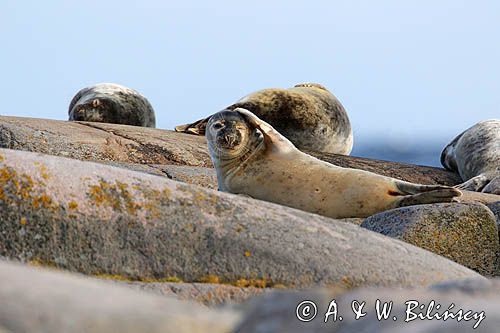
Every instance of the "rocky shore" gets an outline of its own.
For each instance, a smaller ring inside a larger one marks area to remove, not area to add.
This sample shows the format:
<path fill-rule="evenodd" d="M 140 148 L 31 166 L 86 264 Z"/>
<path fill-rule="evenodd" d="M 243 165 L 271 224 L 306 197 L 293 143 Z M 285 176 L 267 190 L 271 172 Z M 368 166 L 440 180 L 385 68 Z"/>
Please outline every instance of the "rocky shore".
<path fill-rule="evenodd" d="M 246 197 L 219 192 L 204 138 L 165 130 L 109 124 L 70 122 L 0 116 L 0 256 L 4 258 L 0 263 L 0 332 L 381 332 L 398 331 L 469 332 L 483 310 L 486 316 L 478 325 L 478 331 L 495 332 L 500 323 L 499 242 L 500 196 L 466 191 L 457 203 L 412 206 L 383 212 L 364 219 L 337 220 Z M 416 183 L 454 185 L 460 182 L 458 175 L 443 169 L 313 152 L 307 153 L 340 166 L 362 169 Z M 453 302 L 455 308 L 477 311 L 476 319 L 467 321 L 431 319 L 404 321 L 406 300 L 418 300 L 422 304 L 438 301 L 446 308 Z M 373 308 L 380 297 L 394 302 L 394 319 L 377 321 Z M 297 319 L 297 306 L 306 299 L 314 302 L 321 311 L 315 319 L 305 322 Z M 334 298 L 346 319 L 324 323 L 325 313 Z M 351 308 L 353 300 L 366 301 L 366 316 L 356 321 Z"/>

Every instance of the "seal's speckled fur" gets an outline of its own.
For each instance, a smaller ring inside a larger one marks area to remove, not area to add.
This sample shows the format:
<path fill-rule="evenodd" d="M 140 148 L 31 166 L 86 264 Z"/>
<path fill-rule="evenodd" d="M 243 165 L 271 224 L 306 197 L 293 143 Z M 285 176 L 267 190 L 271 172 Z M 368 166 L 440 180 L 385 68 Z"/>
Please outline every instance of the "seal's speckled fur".
<path fill-rule="evenodd" d="M 109 83 L 103 83 L 88 87 L 82 89 L 75 95 L 70 103 L 68 111 L 70 121 L 82 121 L 99 122 L 121 124 L 146 127 L 155 127 L 155 116 L 153 108 L 146 98 L 135 90 L 117 84 Z"/>
<path fill-rule="evenodd" d="M 239 108 L 247 109 L 263 120 L 271 125 L 294 144 L 297 148 L 348 155 L 352 151 L 353 141 L 353 134 L 347 113 L 337 98 L 321 85 L 314 83 L 303 83 L 289 89 L 265 89 L 252 93 L 226 108 L 232 110 Z M 205 118 L 194 123 L 175 127 L 177 131 L 203 135 L 205 131 L 206 124 L 209 118 Z"/>
<path fill-rule="evenodd" d="M 461 189 L 475 191 L 479 191 L 487 193 L 500 194 L 500 120 L 495 119 L 480 122 L 471 127 L 460 134 L 447 145 L 442 152 L 441 157 L 441 162 L 445 168 L 459 173 L 464 183 L 457 187 Z"/>

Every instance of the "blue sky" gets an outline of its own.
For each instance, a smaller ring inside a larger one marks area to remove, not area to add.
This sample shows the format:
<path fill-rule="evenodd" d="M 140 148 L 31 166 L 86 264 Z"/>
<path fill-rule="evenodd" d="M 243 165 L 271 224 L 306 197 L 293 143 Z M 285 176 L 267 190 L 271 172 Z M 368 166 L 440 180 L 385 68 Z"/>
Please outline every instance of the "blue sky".
<path fill-rule="evenodd" d="M 98 82 L 116 82 L 138 90 L 148 98 L 155 108 L 158 128 L 170 129 L 177 125 L 198 119 L 219 110 L 251 92 L 267 87 L 289 87 L 301 82 L 318 82 L 328 87 L 342 102 L 349 114 L 356 138 L 389 138 L 401 141 L 424 138 L 435 138 L 445 143 L 462 130 L 483 119 L 500 118 L 500 1 L 244 1 L 123 1 L 23 1 L 3 0 L 0 4 L 0 67 L 1 71 L 0 92 L 2 103 L 0 114 L 67 120 L 67 106 L 73 95 L 81 88 Z"/>

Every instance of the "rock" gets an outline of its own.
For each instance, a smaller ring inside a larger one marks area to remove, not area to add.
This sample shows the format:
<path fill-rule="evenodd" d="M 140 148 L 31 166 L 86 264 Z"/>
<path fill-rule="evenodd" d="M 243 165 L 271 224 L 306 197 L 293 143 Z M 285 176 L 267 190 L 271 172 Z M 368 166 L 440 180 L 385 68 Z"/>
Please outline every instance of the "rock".
<path fill-rule="evenodd" d="M 164 130 L 112 124 L 81 122 L 82 123 L 40 119 L 0 116 L 0 147 L 35 152 L 84 160 L 116 162 L 121 162 L 134 164 L 167 164 L 203 167 L 212 167 L 204 138 L 192 135 Z M 461 182 L 460 177 L 455 173 L 439 168 L 417 166 L 405 164 L 308 151 L 312 155 L 340 166 L 366 170 L 384 175 L 398 178 L 408 181 L 425 184 L 434 184 L 455 185 Z"/>
<path fill-rule="evenodd" d="M 361 225 L 365 219 L 366 218 L 341 218 L 343 219 L 339 219 L 339 220 L 350 223 L 357 225 Z"/>
<path fill-rule="evenodd" d="M 0 236 L 0 255 L 42 265 L 50 265 L 91 275 L 117 275 L 126 279 L 154 282 L 182 281 L 187 282 L 204 282 L 209 277 L 216 277 L 220 283 L 265 287 L 306 287 L 318 284 L 352 287 L 362 285 L 425 285 L 449 279 L 480 277 L 477 273 L 441 257 L 403 242 L 380 235 L 354 225 L 266 202 L 206 189 L 147 174 L 99 164 L 19 151 L 1 149 L 0 154 L 0 218 L 2 225 Z"/>
<path fill-rule="evenodd" d="M 203 138 L 196 137 L 191 135 L 150 128 L 113 124 L 102 123 L 57 121 L 53 120 L 0 116 L 0 147 L 48 154 L 84 160 L 122 162 L 144 164 L 168 164 L 211 167 L 212 165 Z"/>
<path fill-rule="evenodd" d="M 500 201 L 496 201 L 498 202 L 495 202 L 487 204 L 487 207 L 492 211 L 496 218 L 497 228 L 498 226 L 499 232 L 499 239 L 500 237 Z"/>
<path fill-rule="evenodd" d="M 446 282 L 428 289 L 418 288 L 397 289 L 393 288 L 362 288 L 343 294 L 338 291 L 326 290 L 318 290 L 306 292 L 275 292 L 259 297 L 251 302 L 243 320 L 232 332 L 237 333 L 269 333 L 273 332 L 302 333 L 315 333 L 380 332 L 389 333 L 403 332 L 418 333 L 423 332 L 450 333 L 473 332 L 476 324 L 478 332 L 496 333 L 500 324 L 500 281 L 476 280 Z M 387 319 L 378 320 L 376 309 L 377 300 L 381 301 L 379 308 L 392 301 L 392 307 Z M 414 318 L 418 313 L 424 316 L 432 301 L 434 301 L 434 309 L 430 313 L 440 315 L 442 320 Z M 464 314 L 470 311 L 461 321 L 451 318 L 443 321 L 442 317 L 447 309 L 458 318 L 459 310 Z M 364 303 L 362 311 L 367 314 L 356 320 L 352 305 Z M 337 309 L 337 321 L 333 321 L 334 315 L 326 315 L 330 306 Z M 297 307 L 300 316 L 304 319 L 313 319 L 308 322 L 302 322 L 297 319 Z M 415 303 L 425 306 L 423 310 L 414 307 Z M 311 303 L 304 303 L 299 307 L 303 301 L 314 302 L 316 311 Z M 311 311 L 307 317 L 306 305 Z M 436 309 L 438 303 L 440 309 Z"/>
<path fill-rule="evenodd" d="M 500 201 L 496 201 L 498 202 L 495 202 L 487 204 L 487 207 L 492 211 L 496 218 L 498 226 L 499 224 L 500 226 Z"/>
<path fill-rule="evenodd" d="M 500 195 L 479 192 L 467 191 L 463 191 L 462 189 L 462 196 L 456 199 L 460 202 L 465 203 L 478 202 L 486 205 L 500 201 Z"/>
<path fill-rule="evenodd" d="M 98 281 L 74 274 L 29 267 L 9 262 L 0 261 L 0 311 L 0 326 L 9 332 L 44 333 L 91 332 L 98 333 L 119 332 L 123 333 L 132 332 L 190 332 L 228 332 L 238 318 L 236 313 L 220 310 L 212 310 L 194 303 L 183 302 L 166 297 L 161 297 Z"/>
<path fill-rule="evenodd" d="M 403 163 L 398 163 L 357 157 L 355 158 L 341 155 L 311 151 L 305 151 L 305 152 L 322 160 L 342 167 L 360 169 L 372 172 L 386 176 L 420 184 L 439 184 L 452 186 L 461 183 L 462 181 L 459 175 L 453 172 L 448 171 L 444 169 L 426 166 L 420 166 Z"/>
<path fill-rule="evenodd" d="M 155 175 L 167 177 L 167 178 L 182 182 L 216 190 L 218 189 L 217 178 L 214 168 L 176 165 L 142 164 L 136 164 L 121 162 L 105 162 L 105 164 L 116 166 L 136 171 L 143 172 Z"/>
<path fill-rule="evenodd" d="M 238 304 L 254 296 L 269 292 L 273 290 L 269 288 L 241 287 L 211 283 L 163 283 L 125 282 L 120 283 L 132 288 L 148 292 L 159 295 L 174 297 L 181 300 L 194 301 L 210 306 L 215 306 L 231 304 Z"/>
<path fill-rule="evenodd" d="M 500 251 L 500 245 L 498 235 L 498 229 L 494 216 L 486 206 L 478 203 L 470 204 L 448 203 L 434 204 L 404 207 L 376 214 L 366 219 L 361 226 L 388 236 L 396 238 L 443 256 L 472 269 L 484 275 L 490 275 L 498 274 L 498 255 Z"/>

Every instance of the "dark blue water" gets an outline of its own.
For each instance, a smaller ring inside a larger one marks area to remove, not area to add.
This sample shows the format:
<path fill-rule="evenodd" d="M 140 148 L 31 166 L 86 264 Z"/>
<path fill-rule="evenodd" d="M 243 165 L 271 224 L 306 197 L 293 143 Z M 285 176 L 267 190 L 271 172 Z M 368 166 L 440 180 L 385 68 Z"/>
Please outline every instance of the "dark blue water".
<path fill-rule="evenodd" d="M 363 139 L 361 139 L 355 142 L 351 156 L 355 156 L 376 159 L 413 164 L 430 166 L 441 167 L 440 158 L 441 152 L 447 143 L 440 142 L 397 142 L 396 140 L 386 141 Z"/>

